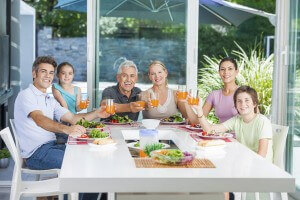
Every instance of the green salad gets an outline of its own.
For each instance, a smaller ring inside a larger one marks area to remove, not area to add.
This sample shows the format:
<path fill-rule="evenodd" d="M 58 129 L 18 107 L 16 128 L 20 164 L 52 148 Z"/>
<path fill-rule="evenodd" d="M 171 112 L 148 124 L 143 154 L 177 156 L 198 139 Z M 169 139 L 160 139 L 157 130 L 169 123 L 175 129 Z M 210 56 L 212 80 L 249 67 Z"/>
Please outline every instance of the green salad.
<path fill-rule="evenodd" d="M 134 146 L 135 147 L 140 147 L 140 142 L 139 141 L 135 143 Z"/>
<path fill-rule="evenodd" d="M 177 149 L 164 149 L 160 150 L 154 151 L 150 154 L 153 159 L 157 162 L 164 164 L 177 164 L 181 162 L 184 157 L 184 154 L 181 150 Z"/>
<path fill-rule="evenodd" d="M 89 137 L 92 138 L 105 138 L 109 136 L 109 133 L 100 131 L 101 130 L 96 129 L 92 129 L 90 133 L 89 132 Z"/>
<path fill-rule="evenodd" d="M 164 118 L 160 121 L 165 122 L 172 122 L 177 123 L 185 121 L 183 120 L 185 119 L 181 116 L 182 115 L 178 113 L 178 114 L 173 115 L 169 117 Z"/>
<path fill-rule="evenodd" d="M 150 153 L 153 151 L 162 149 L 163 148 L 163 144 L 161 143 L 156 143 L 152 144 L 146 145 L 144 149 L 143 150 L 145 154 L 149 157 L 150 157 Z"/>
<path fill-rule="evenodd" d="M 120 116 L 116 114 L 115 114 L 111 117 L 110 122 L 115 123 L 130 123 L 134 121 L 132 120 L 127 116 L 129 115 L 121 116 Z"/>
<path fill-rule="evenodd" d="M 80 125 L 86 128 L 102 128 L 106 126 L 102 123 L 100 122 L 93 122 L 95 121 L 88 122 L 90 121 L 86 120 L 83 118 L 76 122 L 76 125 Z"/>

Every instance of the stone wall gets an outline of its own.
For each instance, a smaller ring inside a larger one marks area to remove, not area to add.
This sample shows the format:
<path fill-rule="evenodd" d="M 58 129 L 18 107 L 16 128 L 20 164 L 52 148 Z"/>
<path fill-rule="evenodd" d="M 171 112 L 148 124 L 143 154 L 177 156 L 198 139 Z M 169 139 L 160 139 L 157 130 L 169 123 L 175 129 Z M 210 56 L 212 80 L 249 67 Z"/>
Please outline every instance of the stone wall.
<path fill-rule="evenodd" d="M 185 46 L 185 40 L 180 41 L 170 40 L 147 39 L 115 38 L 100 38 L 101 44 L 99 55 L 100 57 L 100 80 L 110 82 L 115 80 L 115 76 L 119 62 L 117 63 L 114 69 L 114 64 L 117 59 L 121 57 L 125 57 L 128 59 L 132 60 L 137 64 L 139 71 L 139 82 L 148 83 L 147 69 L 150 62 L 154 60 L 159 60 L 165 63 L 169 72 L 169 83 L 174 83 L 181 84 L 185 82 L 186 53 Z M 86 64 L 87 60 L 86 55 L 86 37 L 78 38 L 52 38 L 52 33 L 51 28 L 44 28 L 38 32 L 38 55 L 49 55 L 54 56 L 58 63 L 65 61 L 67 61 L 73 64 L 75 68 L 75 81 L 86 81 Z"/>

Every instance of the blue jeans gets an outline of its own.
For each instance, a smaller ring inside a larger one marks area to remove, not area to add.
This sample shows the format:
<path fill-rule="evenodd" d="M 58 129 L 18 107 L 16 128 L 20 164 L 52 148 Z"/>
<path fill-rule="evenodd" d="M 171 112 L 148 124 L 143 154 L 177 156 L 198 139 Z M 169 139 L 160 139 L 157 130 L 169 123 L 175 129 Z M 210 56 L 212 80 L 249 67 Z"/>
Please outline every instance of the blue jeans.
<path fill-rule="evenodd" d="M 30 157 L 26 159 L 26 164 L 29 169 L 35 169 L 39 170 L 48 169 L 53 169 L 57 168 L 60 169 L 61 167 L 64 155 L 66 146 L 63 144 L 57 144 L 55 140 L 45 144 L 38 148 Z"/>

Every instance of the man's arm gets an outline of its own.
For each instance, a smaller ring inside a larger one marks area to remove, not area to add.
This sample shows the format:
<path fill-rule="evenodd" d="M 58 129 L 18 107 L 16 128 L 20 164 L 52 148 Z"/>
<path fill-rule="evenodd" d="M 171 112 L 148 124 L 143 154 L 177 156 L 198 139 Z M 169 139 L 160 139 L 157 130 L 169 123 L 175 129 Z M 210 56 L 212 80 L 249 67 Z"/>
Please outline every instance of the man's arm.
<path fill-rule="evenodd" d="M 86 132 L 85 128 L 81 126 L 78 125 L 68 126 L 65 125 L 52 120 L 43 114 L 42 111 L 38 110 L 34 110 L 36 111 L 32 111 L 29 115 L 29 117 L 31 117 L 38 126 L 48 131 L 50 131 L 56 133 L 75 134 L 82 134 Z M 68 113 L 73 114 L 70 112 L 65 113 L 68 114 Z"/>
<path fill-rule="evenodd" d="M 116 114 L 117 113 L 130 112 L 134 113 L 138 112 L 142 110 L 143 110 L 145 109 L 138 104 L 139 103 L 133 102 L 129 102 L 131 103 L 122 104 L 114 103 L 115 107 Z M 101 106 L 105 106 L 106 105 L 105 100 L 102 100 L 101 102 Z"/>
<path fill-rule="evenodd" d="M 106 107 L 102 106 L 100 108 L 94 111 L 88 113 L 84 113 L 76 114 L 75 115 L 70 112 L 68 112 L 61 117 L 61 120 L 67 122 L 71 124 L 76 124 L 76 122 L 83 118 L 84 118 L 89 121 L 93 120 L 97 118 L 106 118 L 110 116 L 110 114 L 106 113 L 105 108 Z"/>

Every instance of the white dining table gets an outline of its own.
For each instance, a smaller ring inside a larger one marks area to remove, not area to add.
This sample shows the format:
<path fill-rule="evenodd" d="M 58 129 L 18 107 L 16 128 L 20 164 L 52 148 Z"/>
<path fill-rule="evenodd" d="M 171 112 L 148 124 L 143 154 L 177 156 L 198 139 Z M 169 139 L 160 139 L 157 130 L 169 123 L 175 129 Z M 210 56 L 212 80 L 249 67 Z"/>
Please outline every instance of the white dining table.
<path fill-rule="evenodd" d="M 295 192 L 295 178 L 283 170 L 269 162 L 237 141 L 227 142 L 225 147 L 220 151 L 209 151 L 196 150 L 197 158 L 208 158 L 215 166 L 215 168 L 137 168 L 126 144 L 125 140 L 134 140 L 139 139 L 139 128 L 127 126 L 111 126 L 111 136 L 117 143 L 115 147 L 107 148 L 92 147 L 88 145 L 67 145 L 61 171 L 59 176 L 60 182 L 60 190 L 64 192 L 92 192 L 135 193 L 146 192 L 151 193 L 155 192 L 159 193 L 186 192 L 203 192 L 207 193 L 222 192 Z M 159 126 L 158 130 L 160 139 L 171 139 L 182 151 L 195 151 L 197 143 L 191 136 L 189 132 L 170 126 Z"/>

